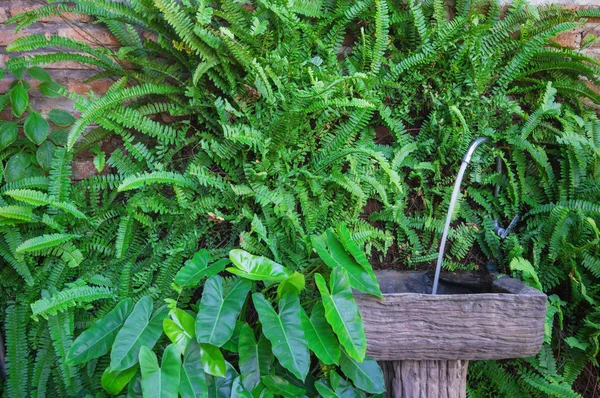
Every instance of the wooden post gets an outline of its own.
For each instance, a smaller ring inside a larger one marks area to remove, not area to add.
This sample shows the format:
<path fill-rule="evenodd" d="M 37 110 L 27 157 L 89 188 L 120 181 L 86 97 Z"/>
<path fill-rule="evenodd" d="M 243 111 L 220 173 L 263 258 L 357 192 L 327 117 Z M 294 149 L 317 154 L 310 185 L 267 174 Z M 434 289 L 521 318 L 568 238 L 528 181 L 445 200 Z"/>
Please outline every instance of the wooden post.
<path fill-rule="evenodd" d="M 386 385 L 385 398 L 466 398 L 466 382 L 468 361 L 458 360 L 425 360 L 421 361 L 411 360 L 379 362 L 384 374 Z"/>

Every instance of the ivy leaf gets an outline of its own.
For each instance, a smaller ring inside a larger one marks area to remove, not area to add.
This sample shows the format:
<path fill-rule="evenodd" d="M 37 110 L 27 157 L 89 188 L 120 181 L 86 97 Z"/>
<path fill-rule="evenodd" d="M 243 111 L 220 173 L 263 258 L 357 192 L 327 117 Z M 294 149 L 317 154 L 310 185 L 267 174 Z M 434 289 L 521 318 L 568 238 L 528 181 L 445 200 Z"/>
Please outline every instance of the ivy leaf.
<path fill-rule="evenodd" d="M 112 345 L 119 330 L 132 310 L 133 302 L 131 298 L 128 298 L 119 302 L 113 310 L 97 321 L 88 329 L 81 334 L 73 343 L 68 353 L 66 361 L 70 365 L 74 365 L 90 361 L 92 359 L 97 358 L 107 353 Z"/>
<path fill-rule="evenodd" d="M 64 88 L 59 84 L 55 82 L 51 81 L 49 82 L 44 82 L 39 85 L 40 92 L 45 96 L 50 98 L 54 98 L 61 97 L 64 90 Z"/>
<path fill-rule="evenodd" d="M 54 144 L 49 140 L 45 140 L 38 148 L 36 152 L 36 159 L 41 168 L 47 171 L 50 169 L 51 162 L 56 148 Z"/>
<path fill-rule="evenodd" d="M 193 258 L 185 263 L 184 267 L 179 270 L 175 277 L 174 282 L 178 285 L 184 287 L 197 286 L 204 277 L 211 277 L 222 271 L 229 262 L 229 259 L 221 259 L 214 263 L 210 267 L 206 267 L 211 260 L 209 250 L 203 249 L 194 254 Z"/>
<path fill-rule="evenodd" d="M 101 380 L 102 386 L 107 392 L 113 395 L 118 395 L 123 389 L 133 378 L 137 374 L 138 370 L 138 364 L 130 368 L 120 371 L 114 371 L 108 366 L 103 373 Z"/>
<path fill-rule="evenodd" d="M 151 349 L 155 345 L 162 333 L 162 322 L 167 315 L 168 309 L 165 307 L 159 308 L 152 316 L 153 304 L 151 297 L 144 296 L 138 301 L 119 332 L 118 333 L 113 344 L 110 358 L 111 360 L 110 365 L 113 370 L 123 370 L 133 366 L 137 363 L 141 347 L 144 346 Z"/>
<path fill-rule="evenodd" d="M 376 361 L 366 356 L 363 362 L 359 362 L 352 358 L 343 349 L 340 358 L 340 367 L 346 376 L 348 376 L 353 382 L 355 386 L 371 394 L 377 394 L 385 392 L 385 385 L 382 371 Z"/>
<path fill-rule="evenodd" d="M 357 290 L 379 297 L 383 297 L 372 269 L 366 269 L 362 266 L 348 254 L 341 241 L 332 231 L 328 230 L 326 234 L 327 239 L 323 236 L 312 236 L 311 241 L 320 258 L 331 268 L 340 267 L 347 271 L 350 281 L 351 286 Z"/>
<path fill-rule="evenodd" d="M 74 123 L 76 119 L 72 114 L 63 110 L 56 109 L 52 109 L 48 114 L 49 119 L 53 124 L 57 126 L 64 127 L 68 126 Z"/>
<path fill-rule="evenodd" d="M 229 252 L 230 259 L 237 268 L 230 267 L 226 270 L 245 279 L 260 281 L 280 282 L 282 281 L 291 275 L 291 272 L 281 265 L 265 257 L 253 255 L 241 249 L 234 249 Z"/>
<path fill-rule="evenodd" d="M 28 71 L 29 75 L 33 78 L 40 81 L 45 82 L 51 82 L 52 80 L 50 76 L 47 71 L 42 68 L 38 66 L 34 66 L 28 69 Z"/>
<path fill-rule="evenodd" d="M 262 381 L 267 388 L 271 391 L 277 396 L 282 396 L 286 398 L 291 398 L 302 397 L 307 391 L 294 385 L 285 379 L 279 376 L 274 375 L 262 376 Z"/>
<path fill-rule="evenodd" d="M 298 295 L 292 292 L 287 292 L 279 302 L 279 313 L 277 313 L 261 293 L 255 293 L 251 296 L 263 328 L 263 333 L 271 341 L 273 354 L 277 357 L 282 366 L 286 368 L 301 380 L 305 379 L 308 372 L 310 361 L 308 346 L 303 332 L 301 326 L 300 314 L 301 308 Z"/>
<path fill-rule="evenodd" d="M 22 81 L 20 81 L 11 88 L 9 94 L 12 105 L 12 109 L 13 113 L 16 117 L 20 117 L 24 112 L 26 110 L 29 103 L 29 96 L 25 87 Z"/>
<path fill-rule="evenodd" d="M 175 345 L 171 344 L 165 350 L 162 357 L 162 365 L 159 367 L 156 355 L 151 349 L 146 346 L 142 346 L 139 353 L 139 360 L 142 377 L 142 389 L 144 397 L 149 398 L 155 397 L 158 398 L 178 398 L 179 387 L 181 367 L 181 353 Z"/>
<path fill-rule="evenodd" d="M 226 362 L 219 348 L 209 344 L 200 344 L 201 349 L 200 354 L 203 365 L 204 372 L 210 375 L 221 377 L 226 377 Z"/>
<path fill-rule="evenodd" d="M 340 267 L 336 267 L 332 272 L 330 278 L 330 292 L 323 277 L 319 274 L 315 274 L 315 281 L 322 298 L 326 319 L 337 335 L 341 344 L 348 352 L 351 357 L 361 361 L 365 357 L 366 349 L 366 338 L 361 316 L 358 308 L 354 300 L 348 276 L 345 270 Z"/>
<path fill-rule="evenodd" d="M 179 392 L 182 398 L 204 398 L 208 396 L 208 392 L 205 373 L 203 367 L 201 356 L 201 349 L 200 344 L 194 341 L 191 341 L 184 354 L 184 358 L 181 370 L 181 372 Z"/>
<path fill-rule="evenodd" d="M 340 353 L 339 343 L 330 325 L 325 318 L 324 308 L 322 303 L 318 303 L 313 307 L 310 320 L 303 309 L 301 312 L 302 327 L 309 347 L 315 354 L 319 360 L 328 365 L 338 364 Z"/>
<path fill-rule="evenodd" d="M 203 292 L 196 321 L 196 333 L 197 341 L 201 343 L 208 343 L 219 347 L 226 343 L 232 336 L 237 318 L 251 286 L 249 281 L 242 279 L 229 280 L 225 286 L 222 277 L 215 275 L 206 281 Z"/>
<path fill-rule="evenodd" d="M 15 122 L 1 122 L 0 127 L 0 150 L 3 150 L 13 143 L 16 139 L 18 135 L 18 124 Z"/>
<path fill-rule="evenodd" d="M 268 374 L 271 361 L 271 349 L 268 340 L 262 338 L 257 342 L 255 338 L 253 329 L 248 324 L 244 324 L 241 329 L 239 340 L 239 361 L 238 365 L 240 370 L 242 380 L 242 384 L 245 389 L 251 391 L 260 383 L 261 377 Z"/>
<path fill-rule="evenodd" d="M 26 119 L 24 125 L 24 132 L 27 137 L 33 142 L 37 145 L 39 145 L 47 138 L 49 130 L 49 125 L 48 123 L 39 112 L 31 112 Z"/>

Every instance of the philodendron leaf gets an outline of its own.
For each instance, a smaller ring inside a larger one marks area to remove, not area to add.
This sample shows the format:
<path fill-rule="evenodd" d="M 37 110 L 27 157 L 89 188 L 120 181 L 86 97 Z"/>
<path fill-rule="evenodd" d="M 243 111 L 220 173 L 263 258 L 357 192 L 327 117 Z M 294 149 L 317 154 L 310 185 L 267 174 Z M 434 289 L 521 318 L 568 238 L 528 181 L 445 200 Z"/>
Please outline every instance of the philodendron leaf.
<path fill-rule="evenodd" d="M 313 307 L 310 319 L 302 309 L 301 314 L 302 327 L 309 347 L 322 362 L 329 365 L 338 364 L 340 353 L 340 348 L 339 343 L 330 325 L 325 317 L 325 312 L 322 303 L 318 303 Z"/>
<path fill-rule="evenodd" d="M 138 364 L 128 369 L 121 371 L 112 371 L 110 366 L 106 368 L 103 374 L 101 379 L 102 387 L 109 393 L 113 395 L 118 395 L 129 382 L 131 381 L 138 371 Z"/>
<path fill-rule="evenodd" d="M 359 362 L 352 358 L 343 350 L 340 357 L 340 367 L 344 374 L 352 380 L 355 386 L 363 390 L 372 394 L 377 394 L 385 392 L 385 384 L 383 374 L 381 369 L 376 361 L 366 356 L 363 362 Z"/>
<path fill-rule="evenodd" d="M 334 391 L 337 396 L 344 397 L 348 397 L 365 398 L 366 394 L 362 391 L 355 388 L 352 383 L 347 380 L 343 378 L 335 371 L 331 371 L 329 376 L 329 385 Z M 315 385 L 316 388 L 316 382 Z"/>
<path fill-rule="evenodd" d="M 194 254 L 193 258 L 185 263 L 184 267 L 179 270 L 175 277 L 174 282 L 178 285 L 184 287 L 192 286 L 195 287 L 205 277 L 211 277 L 222 271 L 229 262 L 227 259 L 221 259 L 209 266 L 207 266 L 211 260 L 209 250 L 203 249 Z"/>
<path fill-rule="evenodd" d="M 360 249 L 354 240 L 352 240 L 350 233 L 345 224 L 340 224 L 336 229 L 337 235 L 341 243 L 347 252 L 355 259 L 357 263 L 361 265 L 366 271 L 373 272 L 372 266 L 370 264 L 364 251 Z"/>
<path fill-rule="evenodd" d="M 267 388 L 271 391 L 277 396 L 282 396 L 286 398 L 291 398 L 302 397 L 307 391 L 294 385 L 285 379 L 279 376 L 274 375 L 262 376 L 262 381 Z"/>
<path fill-rule="evenodd" d="M 241 377 L 239 376 L 234 379 L 232 386 L 231 394 L 230 398 L 253 398 L 253 397 L 252 393 L 244 388 L 241 382 Z"/>
<path fill-rule="evenodd" d="M 206 281 L 203 292 L 196 321 L 196 337 L 198 342 L 211 344 L 219 347 L 226 343 L 232 335 L 235 327 L 235 323 L 251 286 L 249 281 L 242 279 L 228 279 L 225 283 L 222 277 L 215 275 Z"/>
<path fill-rule="evenodd" d="M 111 359 L 110 366 L 114 371 L 123 370 L 129 368 L 136 364 L 138 360 L 140 349 L 144 346 L 151 349 L 155 345 L 162 333 L 162 324 L 167 315 L 168 311 L 168 307 L 160 307 L 152 316 L 153 304 L 151 297 L 144 296 L 138 301 L 119 332 L 118 333 L 113 344 L 110 357 Z"/>
<path fill-rule="evenodd" d="M 279 285 L 277 289 L 277 293 L 279 298 L 280 298 L 286 293 L 290 291 L 297 293 L 304 289 L 305 285 L 305 278 L 303 274 L 295 272 L 293 274 L 282 281 Z"/>
<path fill-rule="evenodd" d="M 275 262 L 265 257 L 253 255 L 241 249 L 235 249 L 230 251 L 229 255 L 230 259 L 236 268 L 231 267 L 226 270 L 241 277 L 247 279 L 259 281 L 280 282 L 287 278 L 291 275 L 291 272 L 282 265 Z"/>
<path fill-rule="evenodd" d="M 179 350 L 175 345 L 171 344 L 165 350 L 163 354 L 161 366 L 159 367 L 156 355 L 151 349 L 145 346 L 141 347 L 139 354 L 139 360 L 142 377 L 142 389 L 144 398 L 178 398 L 181 367 L 181 354 Z"/>
<path fill-rule="evenodd" d="M 261 376 L 268 375 L 272 355 L 269 343 L 267 339 L 261 339 L 257 342 L 255 338 L 253 329 L 248 324 L 244 324 L 241 329 L 239 339 L 239 367 L 241 375 L 243 387 L 247 390 L 251 391 L 261 382 Z"/>
<path fill-rule="evenodd" d="M 239 376 L 232 365 L 226 362 L 226 373 L 225 377 L 218 377 L 207 375 L 206 379 L 208 391 L 208 398 L 231 398 L 232 387 L 233 381 Z"/>
<path fill-rule="evenodd" d="M 304 380 L 308 372 L 310 362 L 308 346 L 302 329 L 300 316 L 301 308 L 298 295 L 292 292 L 287 292 L 279 302 L 279 312 L 278 314 L 260 292 L 252 295 L 254 305 L 259 316 L 259 319 L 262 325 L 264 335 L 271 341 L 273 354 L 277 357 L 281 365 L 287 369 L 299 379 Z"/>
<path fill-rule="evenodd" d="M 326 380 L 321 379 L 316 382 L 315 383 L 314 385 L 320 396 L 324 398 L 342 398 L 334 391 Z"/>
<path fill-rule="evenodd" d="M 201 356 L 201 351 L 200 344 L 192 340 L 185 351 L 180 377 L 180 383 L 179 392 L 182 398 L 207 398 L 208 392 L 205 373 L 203 367 Z"/>
<path fill-rule="evenodd" d="M 189 342 L 195 340 L 195 317 L 180 309 L 176 308 L 171 310 L 169 314 L 170 318 L 164 319 L 163 324 L 163 330 L 172 343 L 178 346 L 181 352 L 184 352 Z"/>
<path fill-rule="evenodd" d="M 36 112 L 31 112 L 27 117 L 24 123 L 23 128 L 25 134 L 31 141 L 37 145 L 39 145 L 47 138 L 49 130 L 49 124 L 40 113 Z"/>
<path fill-rule="evenodd" d="M 321 274 L 315 274 L 315 281 L 322 298 L 326 318 L 328 322 L 332 327 L 342 345 L 351 357 L 359 361 L 364 359 L 366 351 L 366 338 L 361 316 L 358 308 L 354 300 L 348 276 L 345 270 L 340 267 L 336 267 L 332 272 L 330 278 L 330 290 Z"/>
<path fill-rule="evenodd" d="M 372 269 L 366 269 L 361 265 L 352 257 L 348 253 L 340 240 L 331 230 L 326 231 L 326 238 L 323 236 L 312 236 L 311 240 L 314 248 L 317 252 L 319 256 L 330 268 L 342 267 L 348 274 L 351 286 L 358 290 L 379 297 L 383 297 Z"/>
<path fill-rule="evenodd" d="M 68 353 L 66 361 L 69 365 L 73 365 L 83 363 L 99 357 L 107 353 L 112 345 L 118 332 L 133 308 L 133 300 L 129 298 L 119 302 L 113 310 L 97 321 L 88 329 L 81 334 L 73 343 Z"/>
<path fill-rule="evenodd" d="M 200 354 L 203 366 L 204 372 L 210 375 L 220 377 L 224 377 L 226 374 L 226 362 L 219 348 L 209 344 L 204 343 L 200 345 L 201 349 Z"/>

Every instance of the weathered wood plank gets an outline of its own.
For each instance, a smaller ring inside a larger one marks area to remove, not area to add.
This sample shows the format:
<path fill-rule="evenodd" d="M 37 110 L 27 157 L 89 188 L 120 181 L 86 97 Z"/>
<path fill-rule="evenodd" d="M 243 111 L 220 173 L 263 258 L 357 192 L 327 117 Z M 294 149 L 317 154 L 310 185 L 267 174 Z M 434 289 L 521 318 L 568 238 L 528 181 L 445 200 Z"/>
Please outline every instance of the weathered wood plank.
<path fill-rule="evenodd" d="M 493 282 L 490 290 L 497 293 L 435 295 L 416 293 L 392 293 L 384 291 L 384 300 L 357 293 L 355 297 L 361 311 L 368 343 L 367 354 L 374 359 L 382 361 L 409 360 L 457 360 L 502 359 L 532 356 L 538 353 L 543 340 L 546 305 L 546 295 L 511 278 L 503 278 Z M 385 275 L 388 284 L 390 278 L 405 278 L 404 273 L 396 272 L 394 277 L 388 270 Z"/>

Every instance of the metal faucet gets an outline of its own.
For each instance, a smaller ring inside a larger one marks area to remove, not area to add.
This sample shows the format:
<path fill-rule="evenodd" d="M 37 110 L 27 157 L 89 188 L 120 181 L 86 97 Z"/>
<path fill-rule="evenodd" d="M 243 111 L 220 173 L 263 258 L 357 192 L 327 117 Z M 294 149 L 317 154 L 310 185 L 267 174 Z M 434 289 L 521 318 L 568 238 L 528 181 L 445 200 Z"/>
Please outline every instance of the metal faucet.
<path fill-rule="evenodd" d="M 437 294 L 439 280 L 447 239 L 453 212 L 460 192 L 460 188 L 466 169 L 469 164 L 474 153 L 479 146 L 484 143 L 488 143 L 491 141 L 486 137 L 481 137 L 472 141 L 462 159 L 462 163 L 457 176 L 451 198 L 441 241 L 437 262 L 432 291 L 432 294 Z M 493 222 L 495 223 L 494 231 L 501 239 L 505 239 L 518 221 L 519 217 L 517 214 L 507 228 L 502 228 L 497 220 Z M 496 157 L 496 166 L 498 174 L 502 172 L 502 158 Z M 500 185 L 495 188 L 495 195 L 499 195 Z"/>

